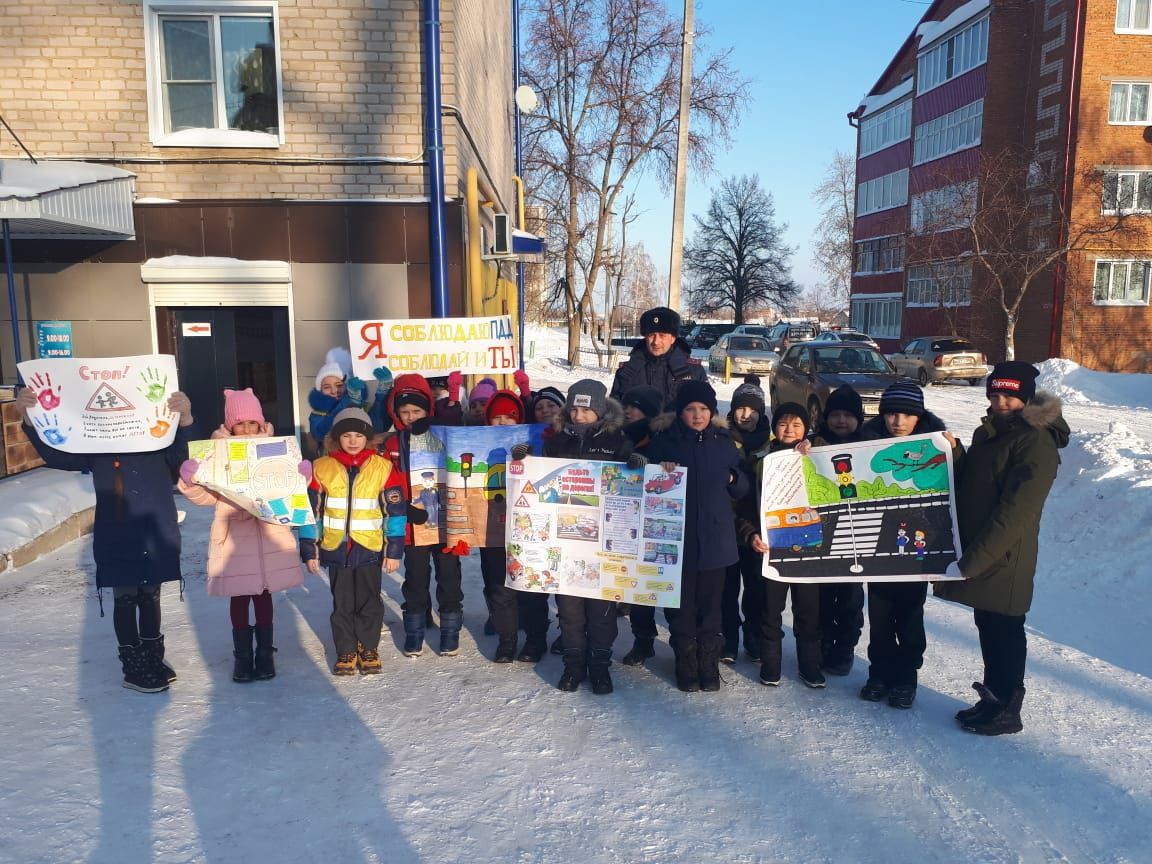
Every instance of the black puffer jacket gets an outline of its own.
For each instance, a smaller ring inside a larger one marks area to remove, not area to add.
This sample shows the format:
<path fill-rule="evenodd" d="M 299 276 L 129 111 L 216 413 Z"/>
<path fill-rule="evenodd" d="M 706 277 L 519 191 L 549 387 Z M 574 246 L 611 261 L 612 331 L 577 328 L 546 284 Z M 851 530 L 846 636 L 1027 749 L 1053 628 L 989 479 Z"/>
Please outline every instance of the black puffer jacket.
<path fill-rule="evenodd" d="M 543 455 L 549 457 L 572 459 L 589 459 L 601 461 L 626 461 L 633 450 L 632 442 L 623 430 L 623 409 L 615 399 L 609 398 L 606 403 L 604 416 L 594 423 L 584 427 L 573 426 L 561 413 L 553 423 L 554 434 L 544 440 Z"/>
<path fill-rule="evenodd" d="M 688 380 L 707 382 L 707 374 L 702 365 L 690 362 L 691 348 L 679 337 L 667 353 L 658 357 L 653 357 L 643 342 L 632 349 L 628 360 L 617 369 L 610 393 L 611 398 L 619 400 L 630 388 L 640 385 L 648 385 L 656 388 L 664 397 L 663 408 L 669 408 L 673 404 L 679 383 Z"/>

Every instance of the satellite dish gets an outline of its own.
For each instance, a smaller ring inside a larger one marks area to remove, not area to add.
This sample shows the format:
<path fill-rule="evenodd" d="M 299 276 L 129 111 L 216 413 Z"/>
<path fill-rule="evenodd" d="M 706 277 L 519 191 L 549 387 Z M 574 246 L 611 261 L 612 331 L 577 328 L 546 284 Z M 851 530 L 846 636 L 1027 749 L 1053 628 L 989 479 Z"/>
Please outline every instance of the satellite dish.
<path fill-rule="evenodd" d="M 514 96 L 515 102 L 520 112 L 526 114 L 531 114 L 536 110 L 539 104 L 538 97 L 531 87 L 526 85 L 522 85 L 516 89 Z"/>

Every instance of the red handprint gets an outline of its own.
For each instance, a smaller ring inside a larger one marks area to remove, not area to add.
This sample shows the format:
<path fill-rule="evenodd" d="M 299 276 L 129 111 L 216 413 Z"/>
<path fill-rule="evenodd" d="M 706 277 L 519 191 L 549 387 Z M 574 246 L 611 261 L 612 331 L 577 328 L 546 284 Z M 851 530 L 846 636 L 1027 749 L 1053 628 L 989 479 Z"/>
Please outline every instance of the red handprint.
<path fill-rule="evenodd" d="M 50 373 L 38 373 L 29 380 L 29 386 L 35 390 L 39 404 L 43 410 L 48 411 L 56 409 L 61 403 L 59 396 L 61 385 L 57 385 L 53 388 Z"/>

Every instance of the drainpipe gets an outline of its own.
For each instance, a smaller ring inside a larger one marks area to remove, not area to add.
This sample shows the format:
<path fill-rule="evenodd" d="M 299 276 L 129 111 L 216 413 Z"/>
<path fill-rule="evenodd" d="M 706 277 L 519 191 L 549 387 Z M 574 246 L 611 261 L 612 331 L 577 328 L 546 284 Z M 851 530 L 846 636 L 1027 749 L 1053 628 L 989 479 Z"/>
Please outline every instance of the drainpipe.
<path fill-rule="evenodd" d="M 2 225 L 3 247 L 5 258 L 5 267 L 10 306 L 10 312 L 15 363 L 21 362 L 20 332 L 14 272 L 13 254 L 11 240 L 10 224 L 8 219 L 0 220 L 0 225 Z"/>
<path fill-rule="evenodd" d="M 450 309 L 447 281 L 444 153 L 442 116 L 440 18 L 439 0 L 424 0 L 424 82 L 426 90 L 425 109 L 425 133 L 428 156 L 431 301 L 433 316 L 437 318 L 447 317 Z"/>
<path fill-rule="evenodd" d="M 523 371 L 525 360 L 525 323 L 524 319 L 525 299 L 524 263 L 518 261 L 516 265 L 518 346 L 519 366 Z M 520 85 L 520 19 L 519 0 L 512 0 L 513 94 Z M 519 106 L 513 105 L 514 122 L 515 174 L 518 182 L 523 175 L 522 154 L 521 121 Z M 520 181 L 519 193 L 519 229 L 526 231 L 527 227 L 524 223 L 523 185 Z"/>

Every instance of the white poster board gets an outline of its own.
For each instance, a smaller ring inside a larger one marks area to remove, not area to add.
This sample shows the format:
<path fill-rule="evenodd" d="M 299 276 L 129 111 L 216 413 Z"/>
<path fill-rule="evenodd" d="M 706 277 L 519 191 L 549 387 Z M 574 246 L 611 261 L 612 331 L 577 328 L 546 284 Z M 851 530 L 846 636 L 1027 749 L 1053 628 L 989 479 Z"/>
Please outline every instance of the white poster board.
<path fill-rule="evenodd" d="M 242 438 L 232 437 L 189 442 L 189 458 L 197 461 L 198 465 L 194 481 L 217 493 L 263 521 L 295 527 L 315 523 L 307 495 L 307 480 L 298 472 L 302 457 L 297 440 L 293 437 Z"/>
<path fill-rule="evenodd" d="M 37 395 L 37 404 L 27 412 L 32 425 L 43 442 L 59 450 L 71 453 L 147 452 L 167 448 L 174 439 L 179 418 L 167 409 L 168 399 L 178 386 L 175 358 L 170 355 L 143 355 L 126 357 L 96 358 L 43 358 L 21 362 L 18 366 L 23 382 Z"/>
<path fill-rule="evenodd" d="M 385 366 L 396 375 L 415 372 L 427 376 L 445 376 L 455 370 L 465 374 L 512 373 L 517 367 L 517 357 L 510 315 L 490 317 L 351 321 L 348 325 L 349 341 L 354 374 L 371 381 L 373 369 Z"/>

